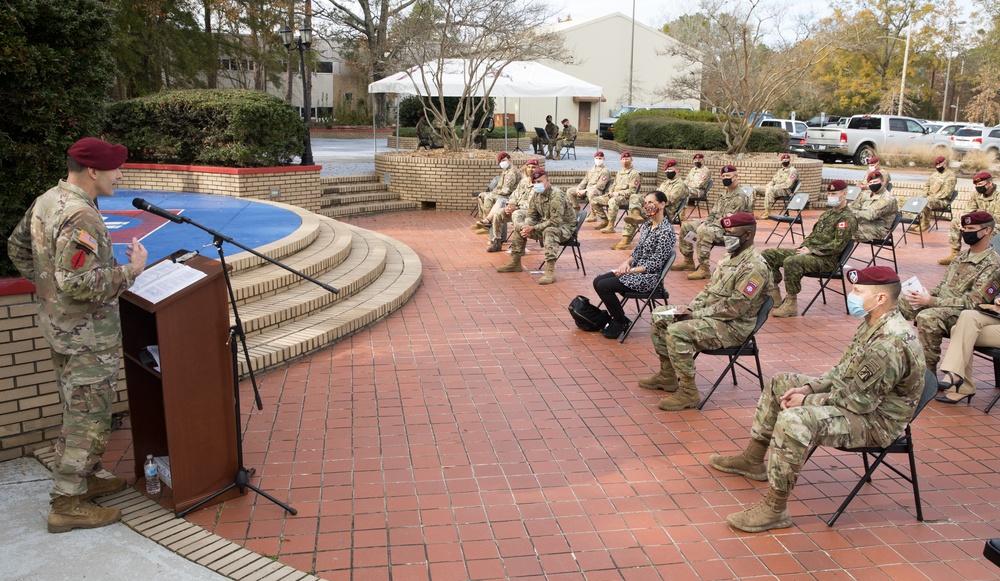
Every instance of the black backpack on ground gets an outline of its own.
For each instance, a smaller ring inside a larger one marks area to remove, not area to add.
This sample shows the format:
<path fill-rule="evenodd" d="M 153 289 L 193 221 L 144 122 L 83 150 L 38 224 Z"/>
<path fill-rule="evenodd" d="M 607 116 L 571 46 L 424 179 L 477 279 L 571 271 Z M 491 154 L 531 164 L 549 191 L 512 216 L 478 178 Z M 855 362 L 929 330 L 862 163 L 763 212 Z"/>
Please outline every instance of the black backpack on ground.
<path fill-rule="evenodd" d="M 594 332 L 602 330 L 611 318 L 607 311 L 592 305 L 587 297 L 578 294 L 573 300 L 568 309 L 576 324 L 582 331 Z"/>

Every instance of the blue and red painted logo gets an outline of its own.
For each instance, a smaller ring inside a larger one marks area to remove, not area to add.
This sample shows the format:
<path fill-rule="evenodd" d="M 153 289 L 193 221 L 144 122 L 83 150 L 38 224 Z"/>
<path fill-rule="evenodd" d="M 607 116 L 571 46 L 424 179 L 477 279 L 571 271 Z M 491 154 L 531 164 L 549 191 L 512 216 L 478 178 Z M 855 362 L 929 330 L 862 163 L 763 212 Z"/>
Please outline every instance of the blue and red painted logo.
<path fill-rule="evenodd" d="M 131 242 L 133 237 L 140 240 L 154 232 L 169 221 L 153 214 L 136 209 L 136 210 L 101 210 L 105 224 L 109 231 L 113 244 L 126 244 Z M 167 210 L 174 214 L 180 214 L 183 210 Z"/>

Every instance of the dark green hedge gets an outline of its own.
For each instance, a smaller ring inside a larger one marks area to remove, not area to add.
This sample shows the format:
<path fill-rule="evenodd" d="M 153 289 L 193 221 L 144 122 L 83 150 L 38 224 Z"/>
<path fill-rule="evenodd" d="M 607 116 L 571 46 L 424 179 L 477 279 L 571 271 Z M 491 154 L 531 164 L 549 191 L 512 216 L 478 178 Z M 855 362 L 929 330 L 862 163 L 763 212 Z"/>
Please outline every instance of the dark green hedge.
<path fill-rule="evenodd" d="M 614 136 L 616 142 L 635 146 L 674 149 L 717 151 L 725 151 L 727 147 L 721 124 L 714 122 L 701 122 L 682 120 L 662 112 L 644 111 L 623 115 L 615 124 Z M 787 152 L 789 137 L 786 131 L 776 128 L 754 128 L 747 146 L 747 152 Z"/>
<path fill-rule="evenodd" d="M 255 91 L 233 89 L 229 90 L 192 90 L 164 92 L 140 98 L 114 103 L 108 107 L 107 139 L 125 144 L 129 151 L 129 162 L 135 162 L 236 167 L 260 167 L 288 165 L 294 156 L 300 156 L 304 149 L 305 125 L 295 109 L 282 99 Z"/>

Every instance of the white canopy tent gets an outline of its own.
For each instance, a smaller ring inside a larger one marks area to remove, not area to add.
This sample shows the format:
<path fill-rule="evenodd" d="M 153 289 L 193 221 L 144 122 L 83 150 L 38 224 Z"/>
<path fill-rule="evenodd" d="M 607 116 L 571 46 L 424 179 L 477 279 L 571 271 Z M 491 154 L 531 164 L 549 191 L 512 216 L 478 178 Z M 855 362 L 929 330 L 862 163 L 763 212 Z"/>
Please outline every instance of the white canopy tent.
<path fill-rule="evenodd" d="M 472 70 L 469 61 L 461 59 L 443 60 L 443 70 L 439 71 L 439 61 L 432 61 L 406 71 L 402 71 L 370 84 L 368 90 L 370 94 L 389 93 L 428 96 L 441 96 L 460 97 L 466 94 L 470 82 L 479 80 L 475 87 L 469 87 L 468 94 L 478 97 L 488 96 L 504 98 L 504 120 L 507 112 L 506 97 L 532 98 L 563 97 L 585 97 L 596 98 L 598 103 L 598 118 L 600 118 L 600 99 L 604 90 L 600 87 L 535 62 L 514 61 L 505 66 L 498 75 Z M 598 132 L 598 149 L 600 145 L 600 136 Z"/>

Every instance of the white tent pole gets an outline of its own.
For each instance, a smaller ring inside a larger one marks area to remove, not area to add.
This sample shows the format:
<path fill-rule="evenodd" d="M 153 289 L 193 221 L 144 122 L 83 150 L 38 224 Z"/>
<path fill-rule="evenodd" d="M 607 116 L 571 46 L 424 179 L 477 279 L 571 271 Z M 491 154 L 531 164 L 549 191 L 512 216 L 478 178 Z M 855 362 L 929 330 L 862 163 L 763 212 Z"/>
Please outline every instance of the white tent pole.
<path fill-rule="evenodd" d="M 370 93 L 371 99 L 371 109 L 373 121 L 372 120 L 373 138 L 373 154 L 377 154 L 377 137 L 375 120 L 374 109 L 375 111 L 374 102 L 374 93 Z"/>
<path fill-rule="evenodd" d="M 397 94 L 396 101 L 396 151 L 399 151 L 400 130 L 399 111 L 400 103 L 400 99 Z"/>
<path fill-rule="evenodd" d="M 504 100 L 504 112 L 503 116 L 504 138 L 504 150 L 507 151 L 508 149 L 507 124 L 506 126 L 507 118 L 507 98 L 505 95 Z"/>
<path fill-rule="evenodd" d="M 599 95 L 597 102 L 597 115 L 598 119 L 597 138 L 597 150 L 600 150 L 600 146 L 601 134 L 600 130 L 601 108 L 601 98 Z"/>

